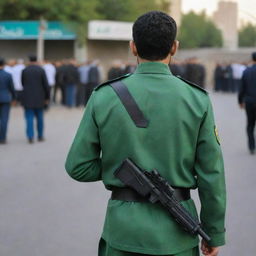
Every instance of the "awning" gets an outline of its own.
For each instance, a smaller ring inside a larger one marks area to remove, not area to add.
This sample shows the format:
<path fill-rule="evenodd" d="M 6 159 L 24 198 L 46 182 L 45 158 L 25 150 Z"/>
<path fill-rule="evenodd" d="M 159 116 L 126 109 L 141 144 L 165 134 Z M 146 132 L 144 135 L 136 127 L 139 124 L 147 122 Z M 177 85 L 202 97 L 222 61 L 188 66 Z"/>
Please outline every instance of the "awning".
<path fill-rule="evenodd" d="M 38 21 L 1 21 L 0 24 L 0 39 L 9 40 L 20 40 L 29 39 L 33 40 L 38 38 L 40 26 L 40 22 Z M 53 22 L 52 21 L 46 23 L 46 29 L 44 33 L 44 39 L 47 40 L 74 40 L 76 37 L 75 33 L 73 32 L 62 23 L 60 22 Z"/>

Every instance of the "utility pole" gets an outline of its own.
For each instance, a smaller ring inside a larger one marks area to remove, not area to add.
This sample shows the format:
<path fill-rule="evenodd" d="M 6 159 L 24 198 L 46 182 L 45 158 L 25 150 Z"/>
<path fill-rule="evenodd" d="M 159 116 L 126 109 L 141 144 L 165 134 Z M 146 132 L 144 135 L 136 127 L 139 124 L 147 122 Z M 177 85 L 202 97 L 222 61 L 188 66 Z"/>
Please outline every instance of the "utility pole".
<path fill-rule="evenodd" d="M 44 60 L 44 35 L 46 28 L 47 24 L 45 20 L 41 17 L 40 19 L 39 26 L 39 31 L 37 43 L 37 60 L 40 62 Z"/>

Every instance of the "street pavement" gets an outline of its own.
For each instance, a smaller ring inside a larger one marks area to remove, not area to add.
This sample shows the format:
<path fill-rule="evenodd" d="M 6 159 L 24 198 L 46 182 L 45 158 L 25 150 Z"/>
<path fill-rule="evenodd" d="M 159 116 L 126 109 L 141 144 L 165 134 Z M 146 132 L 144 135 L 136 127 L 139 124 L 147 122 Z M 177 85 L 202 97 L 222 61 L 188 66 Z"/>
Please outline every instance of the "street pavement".
<path fill-rule="evenodd" d="M 66 109 L 57 105 L 46 113 L 46 142 L 36 142 L 32 145 L 28 144 L 25 138 L 23 111 L 19 106 L 12 109 L 9 126 L 8 145 L 0 145 L 0 256 L 97 256 L 98 241 L 102 230 L 106 206 L 109 195 L 101 182 L 93 183 L 79 183 L 69 178 L 64 169 L 65 158 L 83 113 L 83 109 Z M 236 95 L 222 94 L 211 94 L 225 160 L 228 199 L 227 222 L 227 245 L 221 249 L 220 256 L 256 256 L 256 230 L 256 206 L 255 202 L 256 186 L 256 156 L 249 155 L 246 142 L 245 125 L 245 113 L 237 107 Z M 198 205 L 198 198 L 194 192 L 195 199 Z"/>

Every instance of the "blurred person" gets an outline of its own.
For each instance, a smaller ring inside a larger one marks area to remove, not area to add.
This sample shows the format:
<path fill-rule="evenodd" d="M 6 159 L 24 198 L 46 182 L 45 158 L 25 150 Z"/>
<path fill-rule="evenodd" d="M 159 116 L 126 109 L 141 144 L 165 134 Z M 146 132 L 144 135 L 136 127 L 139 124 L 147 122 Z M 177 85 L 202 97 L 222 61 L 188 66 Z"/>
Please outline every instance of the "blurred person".
<path fill-rule="evenodd" d="M 86 92 L 88 84 L 89 79 L 90 63 L 88 60 L 87 62 L 85 62 L 78 68 L 79 76 L 79 84 L 77 96 L 77 106 L 83 105 L 84 107 L 86 103 Z"/>
<path fill-rule="evenodd" d="M 65 166 L 68 173 L 72 178 L 81 182 L 89 182 L 102 180 L 106 188 L 112 191 L 112 195 L 109 201 L 102 235 L 99 245 L 99 256 L 167 255 L 180 256 L 199 256 L 198 242 L 198 237 L 186 233 L 160 205 L 149 203 L 147 199 L 121 182 L 113 173 L 118 167 L 128 157 L 144 170 L 156 169 L 175 189 L 175 194 L 179 193 L 184 194 L 178 199 L 193 216 L 197 216 L 195 205 L 189 194 L 190 190 L 198 188 L 201 202 L 201 215 L 202 227 L 211 238 L 210 242 L 202 241 L 202 251 L 204 255 L 215 256 L 219 253 L 219 246 L 225 244 L 225 230 L 224 226 L 225 212 L 225 182 L 223 160 L 209 96 L 205 90 L 194 84 L 183 80 L 172 75 L 168 66 L 178 47 L 178 41 L 175 40 L 177 29 L 175 21 L 168 15 L 162 12 L 154 11 L 140 16 L 133 25 L 133 39 L 130 43 L 130 47 L 138 63 L 136 72 L 99 85 L 94 91 L 89 101 L 68 155 Z M 132 182 L 132 178 L 127 178 Z"/>
<path fill-rule="evenodd" d="M 7 141 L 7 132 L 9 116 L 11 104 L 11 102 L 15 100 L 15 92 L 12 78 L 11 74 L 7 72 L 4 70 L 4 66 L 5 62 L 3 58 L 0 58 L 0 144 L 5 144 Z"/>
<path fill-rule="evenodd" d="M 185 77 L 185 74 L 186 70 L 184 66 L 183 64 L 182 66 L 182 62 L 177 60 L 174 60 L 173 62 L 169 64 L 170 69 L 173 75 L 183 77 Z"/>
<path fill-rule="evenodd" d="M 231 93 L 235 92 L 234 87 L 235 86 L 234 83 L 233 71 L 232 67 L 232 63 L 230 63 L 232 62 L 228 63 L 227 67 L 228 79 L 228 92 L 233 92 Z"/>
<path fill-rule="evenodd" d="M 71 108 L 75 106 L 76 104 L 76 96 L 77 88 L 79 81 L 79 75 L 75 60 L 69 60 L 66 65 L 64 65 L 62 70 L 63 80 L 63 84 L 65 92 L 65 106 L 68 106 L 66 107 Z"/>
<path fill-rule="evenodd" d="M 122 64 L 120 60 L 115 60 L 113 63 L 111 68 L 109 69 L 107 78 L 109 79 L 107 80 L 112 80 L 119 77 L 123 75 L 123 72 L 121 68 Z"/>
<path fill-rule="evenodd" d="M 241 85 L 238 96 L 238 100 L 239 104 L 242 109 L 245 108 L 247 117 L 247 128 L 248 144 L 249 150 L 251 154 L 255 154 L 255 138 L 254 133 L 256 121 L 256 67 L 256 53 L 255 51 L 252 55 L 253 64 L 249 67 L 243 72 Z"/>
<path fill-rule="evenodd" d="M 86 100 L 85 105 L 86 105 L 94 89 L 100 82 L 100 72 L 98 67 L 99 63 L 99 60 L 94 60 L 90 66 L 90 67 L 88 75 L 88 84 L 86 92 Z"/>
<path fill-rule="evenodd" d="M 195 57 L 191 57 L 193 58 L 188 59 L 185 69 L 185 78 L 189 81 L 194 83 L 204 88 L 205 84 L 205 77 L 206 73 L 205 68 L 202 64 L 200 64 L 198 59 Z"/>
<path fill-rule="evenodd" d="M 228 90 L 228 76 L 229 76 L 227 72 L 227 64 L 225 63 L 221 63 L 220 66 L 220 72 L 219 76 L 220 86 L 220 90 L 223 92 L 227 92 Z"/>
<path fill-rule="evenodd" d="M 124 75 L 127 74 L 135 73 L 134 72 L 136 68 L 136 65 L 134 63 L 128 62 L 127 62 L 125 66 Z"/>
<path fill-rule="evenodd" d="M 224 69 L 224 79 L 223 90 L 226 92 L 232 92 L 233 88 L 233 72 L 231 67 L 231 63 L 226 63 Z"/>
<path fill-rule="evenodd" d="M 34 118 L 36 118 L 37 124 L 37 137 L 40 142 L 44 141 L 44 109 L 49 103 L 50 97 L 48 81 L 44 69 L 37 64 L 37 58 L 33 55 L 29 55 L 29 62 L 28 66 L 22 71 L 21 82 L 22 80 L 23 91 L 22 102 L 24 109 L 26 124 L 26 133 L 29 144 L 34 142 Z"/>
<path fill-rule="evenodd" d="M 13 68 L 16 64 L 16 60 L 15 59 L 12 59 L 8 60 L 4 67 L 4 70 L 12 75 L 13 73 Z"/>
<path fill-rule="evenodd" d="M 65 105 L 65 94 L 64 81 L 65 65 L 64 61 L 56 61 L 55 64 L 56 69 L 55 80 L 55 84 L 56 82 L 54 89 L 53 98 L 53 102 L 56 103 L 57 101 L 57 91 L 60 90 L 61 94 L 60 104 Z"/>
<path fill-rule="evenodd" d="M 222 73 L 223 75 L 221 64 L 217 63 L 214 71 L 214 90 L 217 92 L 222 90 Z"/>
<path fill-rule="evenodd" d="M 241 85 L 241 81 L 244 70 L 245 72 L 246 66 L 240 63 L 232 63 L 231 65 L 233 77 L 233 87 L 232 85 L 233 92 L 235 92 L 239 91 L 239 89 Z"/>
<path fill-rule="evenodd" d="M 53 92 L 55 85 L 56 81 L 55 80 L 56 73 L 56 69 L 54 65 L 48 60 L 45 60 L 43 65 L 42 66 L 46 74 L 47 79 L 50 90 L 50 100 L 53 100 Z"/>
<path fill-rule="evenodd" d="M 16 93 L 17 101 L 20 102 L 21 102 L 22 98 L 22 93 L 23 89 L 21 81 L 21 76 L 22 72 L 25 67 L 23 59 L 18 59 L 16 65 L 14 66 L 13 67 L 12 71 L 13 81 Z"/>

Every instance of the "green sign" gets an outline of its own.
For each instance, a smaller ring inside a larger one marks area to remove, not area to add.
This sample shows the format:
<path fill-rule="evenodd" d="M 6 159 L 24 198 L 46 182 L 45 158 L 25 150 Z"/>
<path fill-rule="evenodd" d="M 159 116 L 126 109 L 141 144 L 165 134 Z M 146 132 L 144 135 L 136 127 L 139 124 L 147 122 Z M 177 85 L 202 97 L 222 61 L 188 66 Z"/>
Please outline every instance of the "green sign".
<path fill-rule="evenodd" d="M 37 39 L 39 34 L 40 26 L 40 22 L 38 21 L 0 21 L 0 39 L 11 40 L 15 40 L 22 39 L 20 40 L 29 39 Z M 46 24 L 45 22 L 44 39 L 47 40 L 74 40 L 76 37 L 75 33 L 73 32 L 69 29 L 63 23 L 59 22 L 47 22 Z"/>

